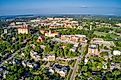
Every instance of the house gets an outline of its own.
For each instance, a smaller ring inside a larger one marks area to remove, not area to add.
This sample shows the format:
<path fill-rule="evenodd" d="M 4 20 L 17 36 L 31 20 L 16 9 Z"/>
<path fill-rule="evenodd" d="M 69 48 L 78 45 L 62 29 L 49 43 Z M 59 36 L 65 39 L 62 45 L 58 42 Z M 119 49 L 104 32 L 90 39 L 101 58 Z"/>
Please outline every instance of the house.
<path fill-rule="evenodd" d="M 45 37 L 43 36 L 39 36 L 37 40 L 37 42 L 43 42 L 45 39 Z"/>
<path fill-rule="evenodd" d="M 13 64 L 17 64 L 21 63 L 21 59 L 14 58 L 12 61 Z"/>
<path fill-rule="evenodd" d="M 45 34 L 46 31 L 43 29 L 41 29 L 39 30 L 41 34 Z"/>
<path fill-rule="evenodd" d="M 22 64 L 25 68 L 26 66 L 26 62 L 28 61 L 24 60 L 23 59 Z"/>
<path fill-rule="evenodd" d="M 39 19 L 35 19 L 29 21 L 32 23 L 36 23 L 41 21 L 41 19 L 37 18 Z"/>
<path fill-rule="evenodd" d="M 54 71 L 60 75 L 61 77 L 65 77 L 70 69 L 70 67 L 68 66 L 63 66 L 58 64 L 54 64 L 53 67 Z"/>
<path fill-rule="evenodd" d="M 34 67 L 32 63 L 28 61 L 27 61 L 26 65 L 28 66 L 26 67 L 33 68 Z"/>
<path fill-rule="evenodd" d="M 113 53 L 113 55 L 121 55 L 121 51 L 117 50 L 114 50 Z"/>
<path fill-rule="evenodd" d="M 33 44 L 29 45 L 33 48 L 31 49 L 35 49 L 37 47 Z"/>
<path fill-rule="evenodd" d="M 25 57 L 25 55 L 22 51 L 21 56 L 24 57 Z"/>
<path fill-rule="evenodd" d="M 55 61 L 55 55 L 52 55 L 48 54 L 48 56 L 47 54 L 43 60 L 46 61 Z"/>
<path fill-rule="evenodd" d="M 76 47 L 72 47 L 70 50 L 70 51 L 75 52 L 77 51 L 77 48 Z"/>
<path fill-rule="evenodd" d="M 121 23 L 119 23 L 115 25 L 117 26 L 115 27 L 121 27 Z"/>
<path fill-rule="evenodd" d="M 47 20 L 53 20 L 55 18 L 49 18 L 48 16 Z"/>
<path fill-rule="evenodd" d="M 70 51 L 75 52 L 77 51 L 78 47 L 79 44 L 74 44 L 72 48 L 71 47 Z"/>
<path fill-rule="evenodd" d="M 40 45 L 40 49 L 41 48 L 44 50 L 46 46 L 44 45 Z"/>
<path fill-rule="evenodd" d="M 49 69 L 49 72 L 53 74 L 54 74 L 54 70 L 53 69 Z"/>
<path fill-rule="evenodd" d="M 61 75 L 59 76 L 65 77 L 66 76 L 66 72 L 65 72 L 61 70 L 62 71 L 57 72 Z"/>
<path fill-rule="evenodd" d="M 103 66 L 102 67 L 103 69 L 107 69 L 107 62 L 103 62 Z"/>
<path fill-rule="evenodd" d="M 92 75 L 102 75 L 102 72 L 98 71 L 92 71 Z"/>
<path fill-rule="evenodd" d="M 93 38 L 91 41 L 92 44 L 99 44 L 103 42 L 104 40 L 101 38 Z"/>
<path fill-rule="evenodd" d="M 88 54 L 91 55 L 99 55 L 99 48 L 98 50 L 99 46 L 95 44 L 91 44 L 90 46 L 89 44 L 88 50 Z"/>
<path fill-rule="evenodd" d="M 84 60 L 84 64 L 87 64 L 88 60 L 86 57 Z"/>
<path fill-rule="evenodd" d="M 4 34 L 7 34 L 8 32 L 8 30 L 6 29 L 4 29 Z"/>
<path fill-rule="evenodd" d="M 10 72 L 8 71 L 6 66 L 1 66 L 0 69 L 0 79 L 2 80 L 6 79 L 6 75 Z"/>
<path fill-rule="evenodd" d="M 118 68 L 116 69 L 121 69 L 121 64 L 119 63 L 115 63 L 111 62 L 110 69 L 112 70 Z"/>
<path fill-rule="evenodd" d="M 30 55 L 35 61 L 39 61 L 40 60 L 40 56 L 37 52 L 31 51 L 30 50 Z"/>
<path fill-rule="evenodd" d="M 36 63 L 29 60 L 24 60 L 23 59 L 22 64 L 24 67 L 34 68 L 35 69 L 39 67 L 40 66 Z"/>

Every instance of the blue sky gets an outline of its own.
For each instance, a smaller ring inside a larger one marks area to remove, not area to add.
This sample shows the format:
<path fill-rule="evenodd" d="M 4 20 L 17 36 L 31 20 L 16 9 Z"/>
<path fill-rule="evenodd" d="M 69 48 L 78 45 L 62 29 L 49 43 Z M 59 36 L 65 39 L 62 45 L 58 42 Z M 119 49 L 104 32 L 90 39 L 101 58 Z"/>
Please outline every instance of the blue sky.
<path fill-rule="evenodd" d="M 121 0 L 0 0 L 0 15 L 10 15 L 27 14 L 91 14 L 108 15 L 121 15 Z"/>

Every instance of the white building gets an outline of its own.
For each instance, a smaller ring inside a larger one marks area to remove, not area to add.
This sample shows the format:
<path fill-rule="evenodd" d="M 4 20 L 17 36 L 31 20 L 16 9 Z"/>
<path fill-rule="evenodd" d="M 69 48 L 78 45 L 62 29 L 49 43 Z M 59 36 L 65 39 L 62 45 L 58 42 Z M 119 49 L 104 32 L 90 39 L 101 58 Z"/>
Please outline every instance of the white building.
<path fill-rule="evenodd" d="M 121 51 L 117 50 L 114 50 L 113 53 L 113 55 L 121 55 Z"/>

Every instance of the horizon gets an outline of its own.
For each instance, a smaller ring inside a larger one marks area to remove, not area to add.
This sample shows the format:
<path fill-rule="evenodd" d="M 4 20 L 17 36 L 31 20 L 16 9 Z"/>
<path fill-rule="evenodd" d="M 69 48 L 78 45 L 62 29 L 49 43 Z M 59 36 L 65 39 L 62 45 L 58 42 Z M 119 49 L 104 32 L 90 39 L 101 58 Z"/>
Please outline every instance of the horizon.
<path fill-rule="evenodd" d="M 37 1 L 33 0 L 1 0 L 0 5 L 1 9 L 0 7 L 0 16 L 13 15 L 26 15 L 30 14 L 34 15 L 39 14 L 79 14 L 96 15 L 107 15 L 111 16 L 109 15 L 121 16 L 121 1 L 119 0 L 109 0 L 111 1 L 105 0 L 97 0 L 99 1 L 95 0 L 63 0 L 59 1 L 55 0 L 35 0 Z"/>

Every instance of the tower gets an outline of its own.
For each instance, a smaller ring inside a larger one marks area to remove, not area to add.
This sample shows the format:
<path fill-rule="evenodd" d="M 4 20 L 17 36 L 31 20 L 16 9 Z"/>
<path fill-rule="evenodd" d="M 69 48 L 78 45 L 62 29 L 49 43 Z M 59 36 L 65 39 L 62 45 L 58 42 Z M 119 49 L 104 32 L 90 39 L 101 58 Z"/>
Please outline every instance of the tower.
<path fill-rule="evenodd" d="M 90 30 L 92 30 L 92 25 L 90 25 Z"/>

